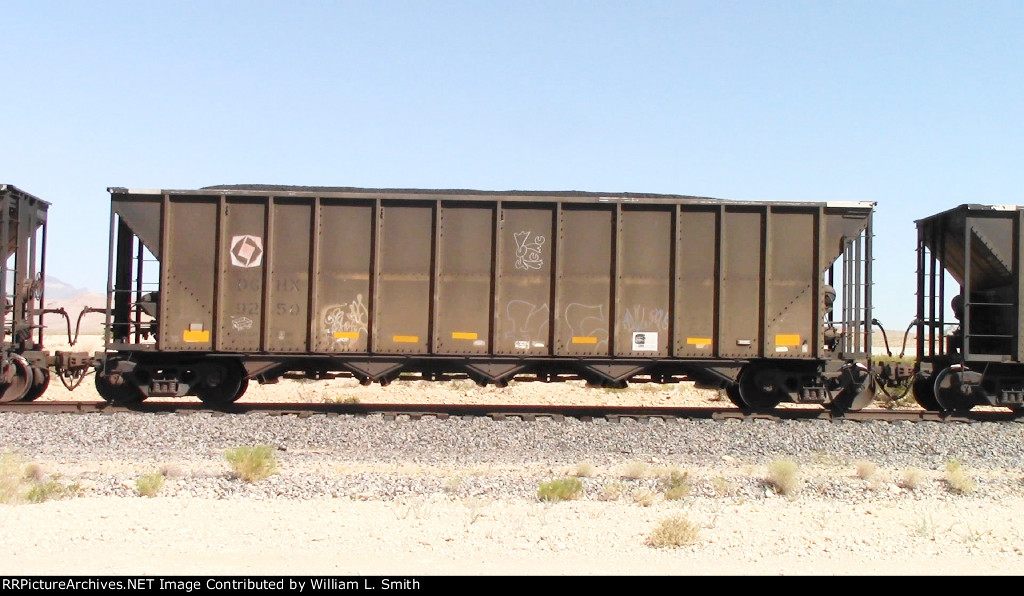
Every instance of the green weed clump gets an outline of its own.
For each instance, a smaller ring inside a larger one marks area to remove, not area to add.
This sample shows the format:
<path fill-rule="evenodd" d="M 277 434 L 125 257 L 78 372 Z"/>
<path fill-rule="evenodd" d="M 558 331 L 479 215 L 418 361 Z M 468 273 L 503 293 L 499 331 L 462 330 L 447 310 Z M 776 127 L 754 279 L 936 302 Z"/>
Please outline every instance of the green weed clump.
<path fill-rule="evenodd" d="M 787 496 L 793 496 L 799 491 L 800 487 L 799 469 L 797 464 L 791 460 L 777 460 L 769 463 L 767 480 L 769 484 L 773 486 L 778 493 Z"/>
<path fill-rule="evenodd" d="M 140 496 L 149 497 L 154 497 L 162 488 L 166 479 L 162 473 L 158 473 L 147 474 L 137 478 L 135 484 Z"/>
<path fill-rule="evenodd" d="M 661 479 L 661 487 L 664 491 L 666 500 L 677 500 L 682 499 L 690 495 L 692 488 L 689 472 L 682 472 L 672 469 L 667 476 Z"/>
<path fill-rule="evenodd" d="M 225 450 L 225 456 L 236 476 L 247 482 L 256 482 L 271 476 L 277 472 L 277 461 L 274 447 L 267 445 L 260 445 L 256 446 L 243 446 Z"/>
<path fill-rule="evenodd" d="M 80 487 L 74 483 L 69 485 L 61 483 L 57 477 L 43 482 L 32 482 L 26 495 L 26 500 L 30 503 L 36 504 L 51 500 L 70 498 L 77 496 Z"/>
<path fill-rule="evenodd" d="M 580 498 L 583 493 L 583 482 L 578 478 L 562 478 L 540 483 L 538 490 L 538 500 L 545 502 L 558 502 L 566 500 L 574 500 Z"/>
<path fill-rule="evenodd" d="M 672 548 L 694 544 L 700 540 L 700 528 L 683 515 L 679 515 L 666 519 L 659 523 L 648 538 L 648 545 L 657 548 Z"/>

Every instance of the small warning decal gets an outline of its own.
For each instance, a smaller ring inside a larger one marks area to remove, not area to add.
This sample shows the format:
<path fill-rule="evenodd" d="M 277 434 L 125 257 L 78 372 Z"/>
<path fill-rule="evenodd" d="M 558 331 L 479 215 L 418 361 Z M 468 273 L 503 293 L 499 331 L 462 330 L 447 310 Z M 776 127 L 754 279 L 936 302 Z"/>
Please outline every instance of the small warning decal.
<path fill-rule="evenodd" d="M 632 351 L 658 351 L 658 332 L 632 332 Z"/>
<path fill-rule="evenodd" d="M 258 267 L 262 264 L 263 252 L 262 238 L 260 236 L 248 235 L 232 236 L 230 252 L 231 263 L 235 266 L 245 268 L 251 268 Z"/>

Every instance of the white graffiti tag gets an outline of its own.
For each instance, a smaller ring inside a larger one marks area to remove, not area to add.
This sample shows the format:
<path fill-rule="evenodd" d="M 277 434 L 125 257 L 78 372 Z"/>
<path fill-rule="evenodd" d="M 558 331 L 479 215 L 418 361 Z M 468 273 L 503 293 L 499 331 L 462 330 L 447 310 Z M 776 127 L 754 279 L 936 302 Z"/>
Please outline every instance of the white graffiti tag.
<path fill-rule="evenodd" d="M 517 246 L 515 268 L 525 270 L 534 269 L 539 269 L 543 266 L 542 249 L 545 242 L 545 237 L 541 236 L 535 236 L 531 242 L 530 239 L 532 232 L 528 231 L 523 231 L 513 235 Z"/>
<path fill-rule="evenodd" d="M 243 331 L 248 330 L 253 328 L 254 323 L 252 319 L 248 317 L 242 316 L 235 317 L 231 317 L 231 323 L 234 329 L 239 331 Z"/>
<path fill-rule="evenodd" d="M 322 322 L 325 333 L 340 343 L 348 343 L 352 338 L 349 333 L 365 335 L 368 327 L 368 311 L 362 295 L 358 294 L 354 300 L 346 304 L 330 305 L 323 310 Z"/>

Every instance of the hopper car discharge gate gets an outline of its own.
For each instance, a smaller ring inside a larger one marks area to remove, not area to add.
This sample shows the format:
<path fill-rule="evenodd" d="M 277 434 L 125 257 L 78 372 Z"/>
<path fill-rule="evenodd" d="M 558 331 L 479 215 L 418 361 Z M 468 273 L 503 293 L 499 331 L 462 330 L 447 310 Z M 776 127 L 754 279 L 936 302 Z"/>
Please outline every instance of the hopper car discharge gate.
<path fill-rule="evenodd" d="M 153 396 L 196 395 L 209 404 L 228 404 L 242 395 L 249 381 L 273 382 L 284 376 L 323 378 L 346 376 L 386 384 L 406 374 L 433 380 L 467 376 L 480 384 L 504 385 L 513 378 L 546 381 L 582 379 L 595 386 L 622 387 L 628 382 L 674 382 L 685 380 L 723 389 L 741 408 L 768 409 L 783 401 L 819 403 L 844 411 L 869 404 L 875 390 L 870 369 L 872 203 L 743 202 L 680 196 L 567 192 L 388 190 L 310 187 L 225 186 L 194 190 L 136 190 L 112 188 L 106 351 L 96 364 L 97 390 L 109 401 L 132 403 Z"/>

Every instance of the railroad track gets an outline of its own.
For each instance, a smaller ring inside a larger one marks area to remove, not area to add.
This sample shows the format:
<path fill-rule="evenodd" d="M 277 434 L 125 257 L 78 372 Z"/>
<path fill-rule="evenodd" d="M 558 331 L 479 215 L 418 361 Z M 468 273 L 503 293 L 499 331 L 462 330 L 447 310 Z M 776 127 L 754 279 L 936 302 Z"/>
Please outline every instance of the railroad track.
<path fill-rule="evenodd" d="M 525 420 L 573 418 L 583 420 L 603 419 L 614 422 L 625 420 L 646 422 L 652 419 L 771 420 L 873 421 L 944 422 L 974 423 L 979 422 L 1024 422 L 1024 417 L 1013 412 L 985 410 L 948 414 L 918 410 L 869 409 L 837 415 L 826 409 L 779 409 L 769 412 L 751 412 L 732 407 L 666 407 L 519 405 L 515 406 L 478 404 L 466 405 L 342 403 L 242 403 L 214 409 L 203 403 L 148 402 L 128 407 L 112 405 L 106 402 L 55 401 L 53 402 L 0 403 L 0 412 L 71 414 L 102 413 L 134 413 L 239 415 L 254 414 L 307 416 L 318 415 L 379 415 L 389 420 L 402 416 L 410 418 L 487 417 L 497 420 L 514 419 Z"/>

